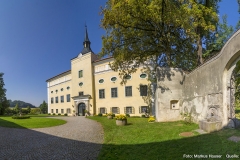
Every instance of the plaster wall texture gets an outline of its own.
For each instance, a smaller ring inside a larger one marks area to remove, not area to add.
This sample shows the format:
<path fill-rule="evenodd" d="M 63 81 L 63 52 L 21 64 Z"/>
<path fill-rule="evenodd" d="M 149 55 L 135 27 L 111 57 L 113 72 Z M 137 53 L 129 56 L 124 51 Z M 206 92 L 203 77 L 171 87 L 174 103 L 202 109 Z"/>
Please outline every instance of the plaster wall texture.
<path fill-rule="evenodd" d="M 94 57 L 93 53 L 89 52 L 89 53 L 82 55 L 84 56 L 79 56 L 71 61 L 71 65 L 72 83 L 72 90 L 71 97 L 79 96 L 79 92 L 83 92 L 85 96 L 86 95 L 91 95 L 91 96 L 88 100 L 80 101 L 73 101 L 73 104 L 76 112 L 78 112 L 78 108 L 77 108 L 79 103 L 85 103 L 87 111 L 88 110 L 92 115 L 94 111 L 94 109 L 93 109 L 95 105 L 93 100 L 94 98 L 94 94 L 93 90 L 94 90 L 93 82 L 94 80 L 92 75 L 93 71 L 92 63 L 93 59 L 92 58 Z M 81 71 L 82 69 L 83 76 L 81 77 L 79 77 L 79 71 Z M 83 83 L 82 87 L 78 84 Z"/>
<path fill-rule="evenodd" d="M 132 115 L 140 115 L 145 113 L 139 112 L 141 106 L 149 106 L 145 102 L 143 98 L 145 96 L 140 96 L 140 85 L 148 85 L 149 83 L 146 77 L 141 79 L 140 75 L 142 74 L 141 67 L 135 73 L 131 75 L 131 80 L 130 78 L 124 86 L 120 84 L 121 80 L 118 73 L 110 69 L 109 63 L 113 62 L 114 58 L 107 58 L 103 60 L 97 60 L 98 57 L 94 54 L 89 52 L 83 55 L 79 54 L 79 56 L 71 60 L 71 70 L 63 73 L 47 80 L 48 88 L 48 100 L 49 108 L 48 113 L 56 113 L 57 109 L 59 114 L 63 108 L 65 113 L 70 107 L 70 115 L 74 114 L 73 111 L 74 109 L 76 113 L 79 113 L 78 108 L 79 103 L 85 103 L 85 109 L 89 111 L 91 115 L 100 113 L 100 108 L 105 108 L 107 113 L 111 112 L 111 107 L 118 107 L 119 113 L 124 115 L 127 107 L 132 107 Z M 125 96 L 125 86 L 132 86 L 132 96 Z M 111 98 L 111 88 L 117 88 L 117 97 Z M 99 97 L 99 89 L 105 89 L 105 98 L 101 99 Z M 66 102 L 66 94 L 70 94 L 71 102 Z M 83 70 L 83 76 L 79 78 L 79 71 Z M 110 81 L 112 77 L 116 77 L 118 79 L 114 82 Z M 104 80 L 104 83 L 99 83 L 100 78 Z M 61 96 L 64 96 L 64 102 L 61 102 Z M 83 96 L 79 96 L 79 92 L 83 92 Z M 51 98 L 54 98 L 54 102 L 55 103 L 51 103 Z M 58 103 L 55 102 L 56 97 L 58 97 Z M 82 82 L 84 84 L 81 86 L 78 84 Z M 71 87 L 68 90 L 67 87 Z"/>
<path fill-rule="evenodd" d="M 179 120 L 181 119 L 180 115 L 180 111 L 179 104 L 182 97 L 183 82 L 184 78 L 184 73 L 181 69 L 175 68 L 158 68 L 157 70 L 158 80 L 156 92 L 156 98 L 155 102 L 156 110 L 156 120 L 160 122 L 169 121 L 174 121 Z M 172 105 L 172 101 L 173 102 L 175 103 L 175 107 L 173 109 Z"/>
<path fill-rule="evenodd" d="M 175 87 L 180 89 L 182 86 L 182 94 L 179 105 L 180 107 L 180 112 L 191 112 L 195 122 L 197 122 L 206 118 L 208 111 L 211 106 L 216 108 L 223 126 L 228 125 L 229 121 L 230 97 L 230 79 L 231 75 L 236 63 L 239 59 L 240 53 L 240 30 L 238 30 L 227 42 L 222 49 L 219 54 L 190 73 L 188 74 L 184 74 L 183 85 L 175 82 L 177 80 L 173 77 L 173 84 L 169 84 L 166 82 L 163 83 L 169 87 L 175 86 Z M 160 102 L 157 107 L 159 109 L 168 107 L 166 102 L 160 98 Z M 168 99 L 176 99 L 178 95 L 169 94 Z M 161 105 L 166 105 L 166 107 L 161 107 Z M 157 93 L 160 93 L 159 89 Z"/>
<path fill-rule="evenodd" d="M 96 105 L 97 113 L 99 113 L 100 108 L 106 108 L 107 113 L 111 112 L 111 108 L 114 107 L 118 107 L 119 109 L 119 113 L 121 114 L 125 114 L 124 109 L 126 107 L 132 107 L 133 111 L 132 115 L 141 115 L 140 111 L 139 113 L 139 108 L 142 106 L 148 106 L 140 95 L 140 85 L 148 85 L 147 77 L 145 78 L 139 78 L 142 73 L 140 67 L 135 73 L 131 75 L 131 80 L 130 78 L 124 86 L 120 84 L 121 80 L 118 74 L 118 72 L 115 72 L 108 67 L 107 67 L 109 63 L 113 62 L 113 59 L 108 59 L 96 63 L 94 64 L 95 70 L 94 76 L 95 80 Z M 132 96 L 126 96 L 125 93 L 125 87 L 127 86 L 131 86 L 132 88 Z M 117 88 L 118 96 L 113 98 L 111 96 L 111 88 Z M 100 89 L 104 89 L 105 93 L 105 98 L 99 98 L 99 91 Z M 114 82 L 112 82 L 111 79 L 112 77 L 116 77 L 118 79 Z M 99 83 L 100 78 L 101 79 L 105 80 L 104 81 L 103 83 Z"/>
<path fill-rule="evenodd" d="M 72 103 L 70 98 L 70 102 L 67 102 L 67 96 L 69 93 L 71 97 L 71 73 L 70 71 L 66 73 L 65 73 L 54 78 L 52 81 L 48 82 L 48 113 L 51 113 L 53 108 L 53 113 L 56 113 L 56 109 L 58 109 L 58 113 L 61 113 L 61 109 L 65 110 L 64 111 L 64 114 L 67 113 L 67 109 L 70 108 L 70 115 L 73 109 L 72 107 L 71 109 L 71 105 Z M 64 97 L 63 102 L 61 102 L 61 96 L 63 96 Z M 56 103 L 56 97 L 58 97 L 58 103 Z M 51 98 L 53 98 L 53 103 L 51 103 Z M 68 88 L 69 86 L 69 90 Z"/>

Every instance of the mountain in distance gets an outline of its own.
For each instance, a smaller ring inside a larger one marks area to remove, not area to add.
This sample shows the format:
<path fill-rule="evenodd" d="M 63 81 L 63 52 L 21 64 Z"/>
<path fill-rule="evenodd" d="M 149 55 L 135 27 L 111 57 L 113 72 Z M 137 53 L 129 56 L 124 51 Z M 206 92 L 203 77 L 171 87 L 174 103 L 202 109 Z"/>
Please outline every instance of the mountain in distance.
<path fill-rule="evenodd" d="M 10 105 L 10 107 L 15 107 L 17 103 L 19 107 L 22 108 L 27 108 L 29 106 L 31 108 L 35 108 L 37 107 L 29 103 L 23 101 L 17 100 L 11 101 L 13 100 L 8 100 Z"/>

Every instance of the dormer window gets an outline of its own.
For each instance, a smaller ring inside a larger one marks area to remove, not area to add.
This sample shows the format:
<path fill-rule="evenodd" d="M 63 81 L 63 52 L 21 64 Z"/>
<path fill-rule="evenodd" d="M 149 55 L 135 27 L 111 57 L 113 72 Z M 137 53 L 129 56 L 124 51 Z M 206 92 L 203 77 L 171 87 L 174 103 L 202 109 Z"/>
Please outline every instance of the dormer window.
<path fill-rule="evenodd" d="M 111 80 L 113 82 L 114 82 L 118 79 L 116 77 L 112 77 Z"/>
<path fill-rule="evenodd" d="M 125 75 L 124 78 L 128 80 L 131 79 L 131 75 Z"/>
<path fill-rule="evenodd" d="M 141 78 L 143 79 L 147 77 L 147 74 L 143 73 L 140 75 L 140 79 Z"/>
<path fill-rule="evenodd" d="M 103 83 L 104 81 L 104 79 L 100 79 L 99 82 L 99 83 Z"/>

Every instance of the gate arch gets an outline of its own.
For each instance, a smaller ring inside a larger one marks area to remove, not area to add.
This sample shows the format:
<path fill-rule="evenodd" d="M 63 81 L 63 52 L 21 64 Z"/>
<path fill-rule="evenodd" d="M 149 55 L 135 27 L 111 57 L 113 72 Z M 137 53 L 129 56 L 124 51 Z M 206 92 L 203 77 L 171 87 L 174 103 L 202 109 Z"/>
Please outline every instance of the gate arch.
<path fill-rule="evenodd" d="M 78 104 L 78 116 L 85 116 L 86 104 L 82 102 Z"/>

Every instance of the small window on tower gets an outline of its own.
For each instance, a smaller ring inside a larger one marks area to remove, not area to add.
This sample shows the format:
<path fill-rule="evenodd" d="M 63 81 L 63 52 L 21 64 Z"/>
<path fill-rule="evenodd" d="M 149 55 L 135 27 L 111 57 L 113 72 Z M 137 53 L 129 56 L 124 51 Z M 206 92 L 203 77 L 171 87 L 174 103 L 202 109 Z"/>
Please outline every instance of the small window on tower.
<path fill-rule="evenodd" d="M 79 78 L 83 77 L 83 70 L 80 70 L 79 73 Z"/>

